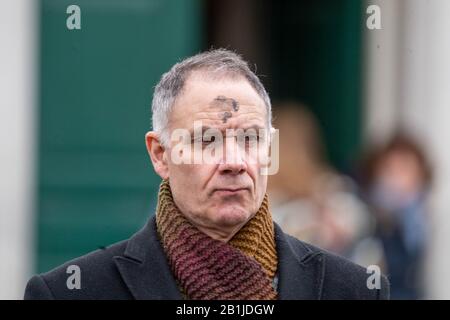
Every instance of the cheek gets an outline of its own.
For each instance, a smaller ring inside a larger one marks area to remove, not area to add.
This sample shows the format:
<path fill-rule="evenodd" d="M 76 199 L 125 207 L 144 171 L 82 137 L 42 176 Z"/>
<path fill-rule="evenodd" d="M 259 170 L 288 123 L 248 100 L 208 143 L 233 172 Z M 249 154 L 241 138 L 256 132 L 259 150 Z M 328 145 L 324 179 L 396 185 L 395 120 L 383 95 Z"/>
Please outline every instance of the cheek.
<path fill-rule="evenodd" d="M 261 166 L 258 164 L 253 163 L 247 165 L 247 172 L 249 176 L 250 176 L 254 183 L 255 191 L 256 195 L 254 195 L 258 197 L 262 194 L 263 195 L 265 194 L 267 185 L 268 177 L 267 175 L 261 175 L 260 172 Z"/>
<path fill-rule="evenodd" d="M 259 175 L 258 185 L 257 188 L 259 188 L 258 195 L 262 198 L 266 192 L 267 186 L 268 176 L 266 175 Z"/>
<path fill-rule="evenodd" d="M 173 164 L 173 163 L 169 165 L 169 172 L 170 178 L 172 181 L 176 181 L 177 183 L 181 183 L 185 184 L 189 181 L 196 182 L 191 179 L 195 177 L 195 171 L 192 167 L 191 165 L 181 164 Z"/>
<path fill-rule="evenodd" d="M 175 164 L 169 164 L 169 175 L 171 180 L 187 189 L 192 191 L 190 194 L 195 197 L 196 196 L 200 196 L 202 191 L 205 187 L 207 183 L 212 177 L 214 174 L 216 166 L 212 165 L 197 165 Z"/>
<path fill-rule="evenodd" d="M 256 184 L 261 178 L 260 174 L 259 176 L 260 170 L 260 165 L 257 163 L 248 163 L 247 161 L 247 173 L 251 178 L 254 182 Z"/>
<path fill-rule="evenodd" d="M 248 173 L 252 178 L 252 179 L 256 181 L 262 179 L 261 173 L 262 169 L 267 167 L 266 163 L 261 160 L 265 160 L 264 156 L 254 159 L 250 159 L 249 157 L 247 161 L 246 161 Z"/>
<path fill-rule="evenodd" d="M 268 176 L 266 175 L 258 175 L 257 177 L 256 175 L 255 186 L 255 192 L 254 196 L 252 200 L 254 208 L 254 210 L 256 210 L 260 207 L 265 195 L 267 190 L 267 186 Z"/>

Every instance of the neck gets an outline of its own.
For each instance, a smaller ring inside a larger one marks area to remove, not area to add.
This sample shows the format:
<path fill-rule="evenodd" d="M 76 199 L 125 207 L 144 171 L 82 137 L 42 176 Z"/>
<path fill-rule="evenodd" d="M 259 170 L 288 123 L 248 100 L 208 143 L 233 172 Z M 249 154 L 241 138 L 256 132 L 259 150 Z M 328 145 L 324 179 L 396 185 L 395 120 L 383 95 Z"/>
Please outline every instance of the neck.
<path fill-rule="evenodd" d="M 214 239 L 227 243 L 230 239 L 232 239 L 235 234 L 239 232 L 239 230 L 248 222 L 246 221 L 244 222 L 238 225 L 237 225 L 230 227 L 221 227 L 221 228 L 206 226 L 199 225 L 191 221 L 191 223 L 197 227 L 197 229 Z"/>

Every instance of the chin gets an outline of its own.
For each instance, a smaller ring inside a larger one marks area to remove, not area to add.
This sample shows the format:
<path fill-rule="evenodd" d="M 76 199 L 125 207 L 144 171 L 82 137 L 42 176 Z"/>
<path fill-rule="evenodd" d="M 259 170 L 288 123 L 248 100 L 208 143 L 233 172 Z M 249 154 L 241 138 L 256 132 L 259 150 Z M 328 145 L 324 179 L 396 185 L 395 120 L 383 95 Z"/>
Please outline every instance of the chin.
<path fill-rule="evenodd" d="M 219 208 L 213 213 L 216 218 L 217 223 L 228 226 L 232 226 L 245 223 L 250 219 L 252 215 L 250 212 L 250 210 L 239 206 L 224 206 L 226 207 Z"/>

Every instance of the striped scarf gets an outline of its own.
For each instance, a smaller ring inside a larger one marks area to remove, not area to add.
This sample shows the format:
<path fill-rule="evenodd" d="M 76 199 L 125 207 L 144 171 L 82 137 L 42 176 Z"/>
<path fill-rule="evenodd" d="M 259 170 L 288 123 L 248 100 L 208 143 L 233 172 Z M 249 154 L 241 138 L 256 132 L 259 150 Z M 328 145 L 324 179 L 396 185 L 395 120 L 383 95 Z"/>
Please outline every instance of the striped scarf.
<path fill-rule="evenodd" d="M 164 180 L 160 186 L 156 218 L 157 229 L 163 247 L 176 280 L 184 297 L 188 299 L 216 299 L 220 300 L 237 299 L 258 299 L 271 300 L 276 299 L 277 293 L 273 286 L 277 265 L 277 255 L 275 246 L 274 229 L 271 215 L 268 209 L 268 199 L 266 194 L 259 210 L 251 220 L 227 243 L 213 239 L 199 230 L 187 220 L 174 203 L 168 180 Z"/>

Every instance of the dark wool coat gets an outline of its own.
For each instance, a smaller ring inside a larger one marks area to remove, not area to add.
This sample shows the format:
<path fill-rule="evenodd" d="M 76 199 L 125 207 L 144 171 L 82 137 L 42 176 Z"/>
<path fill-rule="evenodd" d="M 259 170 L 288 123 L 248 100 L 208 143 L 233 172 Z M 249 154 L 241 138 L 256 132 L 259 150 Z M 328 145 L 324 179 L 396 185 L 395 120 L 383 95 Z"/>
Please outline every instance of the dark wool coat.
<path fill-rule="evenodd" d="M 157 235 L 155 216 L 142 229 L 129 239 L 70 261 L 44 274 L 36 275 L 29 280 L 25 292 L 24 299 L 178 299 L 182 298 Z M 275 237 L 278 256 L 278 299 L 389 299 L 389 284 L 385 276 L 381 276 L 381 289 L 368 289 L 367 280 L 371 274 L 366 272 L 366 269 L 343 258 L 322 250 L 298 240 L 284 233 L 279 226 L 275 223 Z M 66 269 L 71 265 L 77 265 L 80 269 L 80 289 L 69 289 L 66 282 L 71 275 Z"/>

